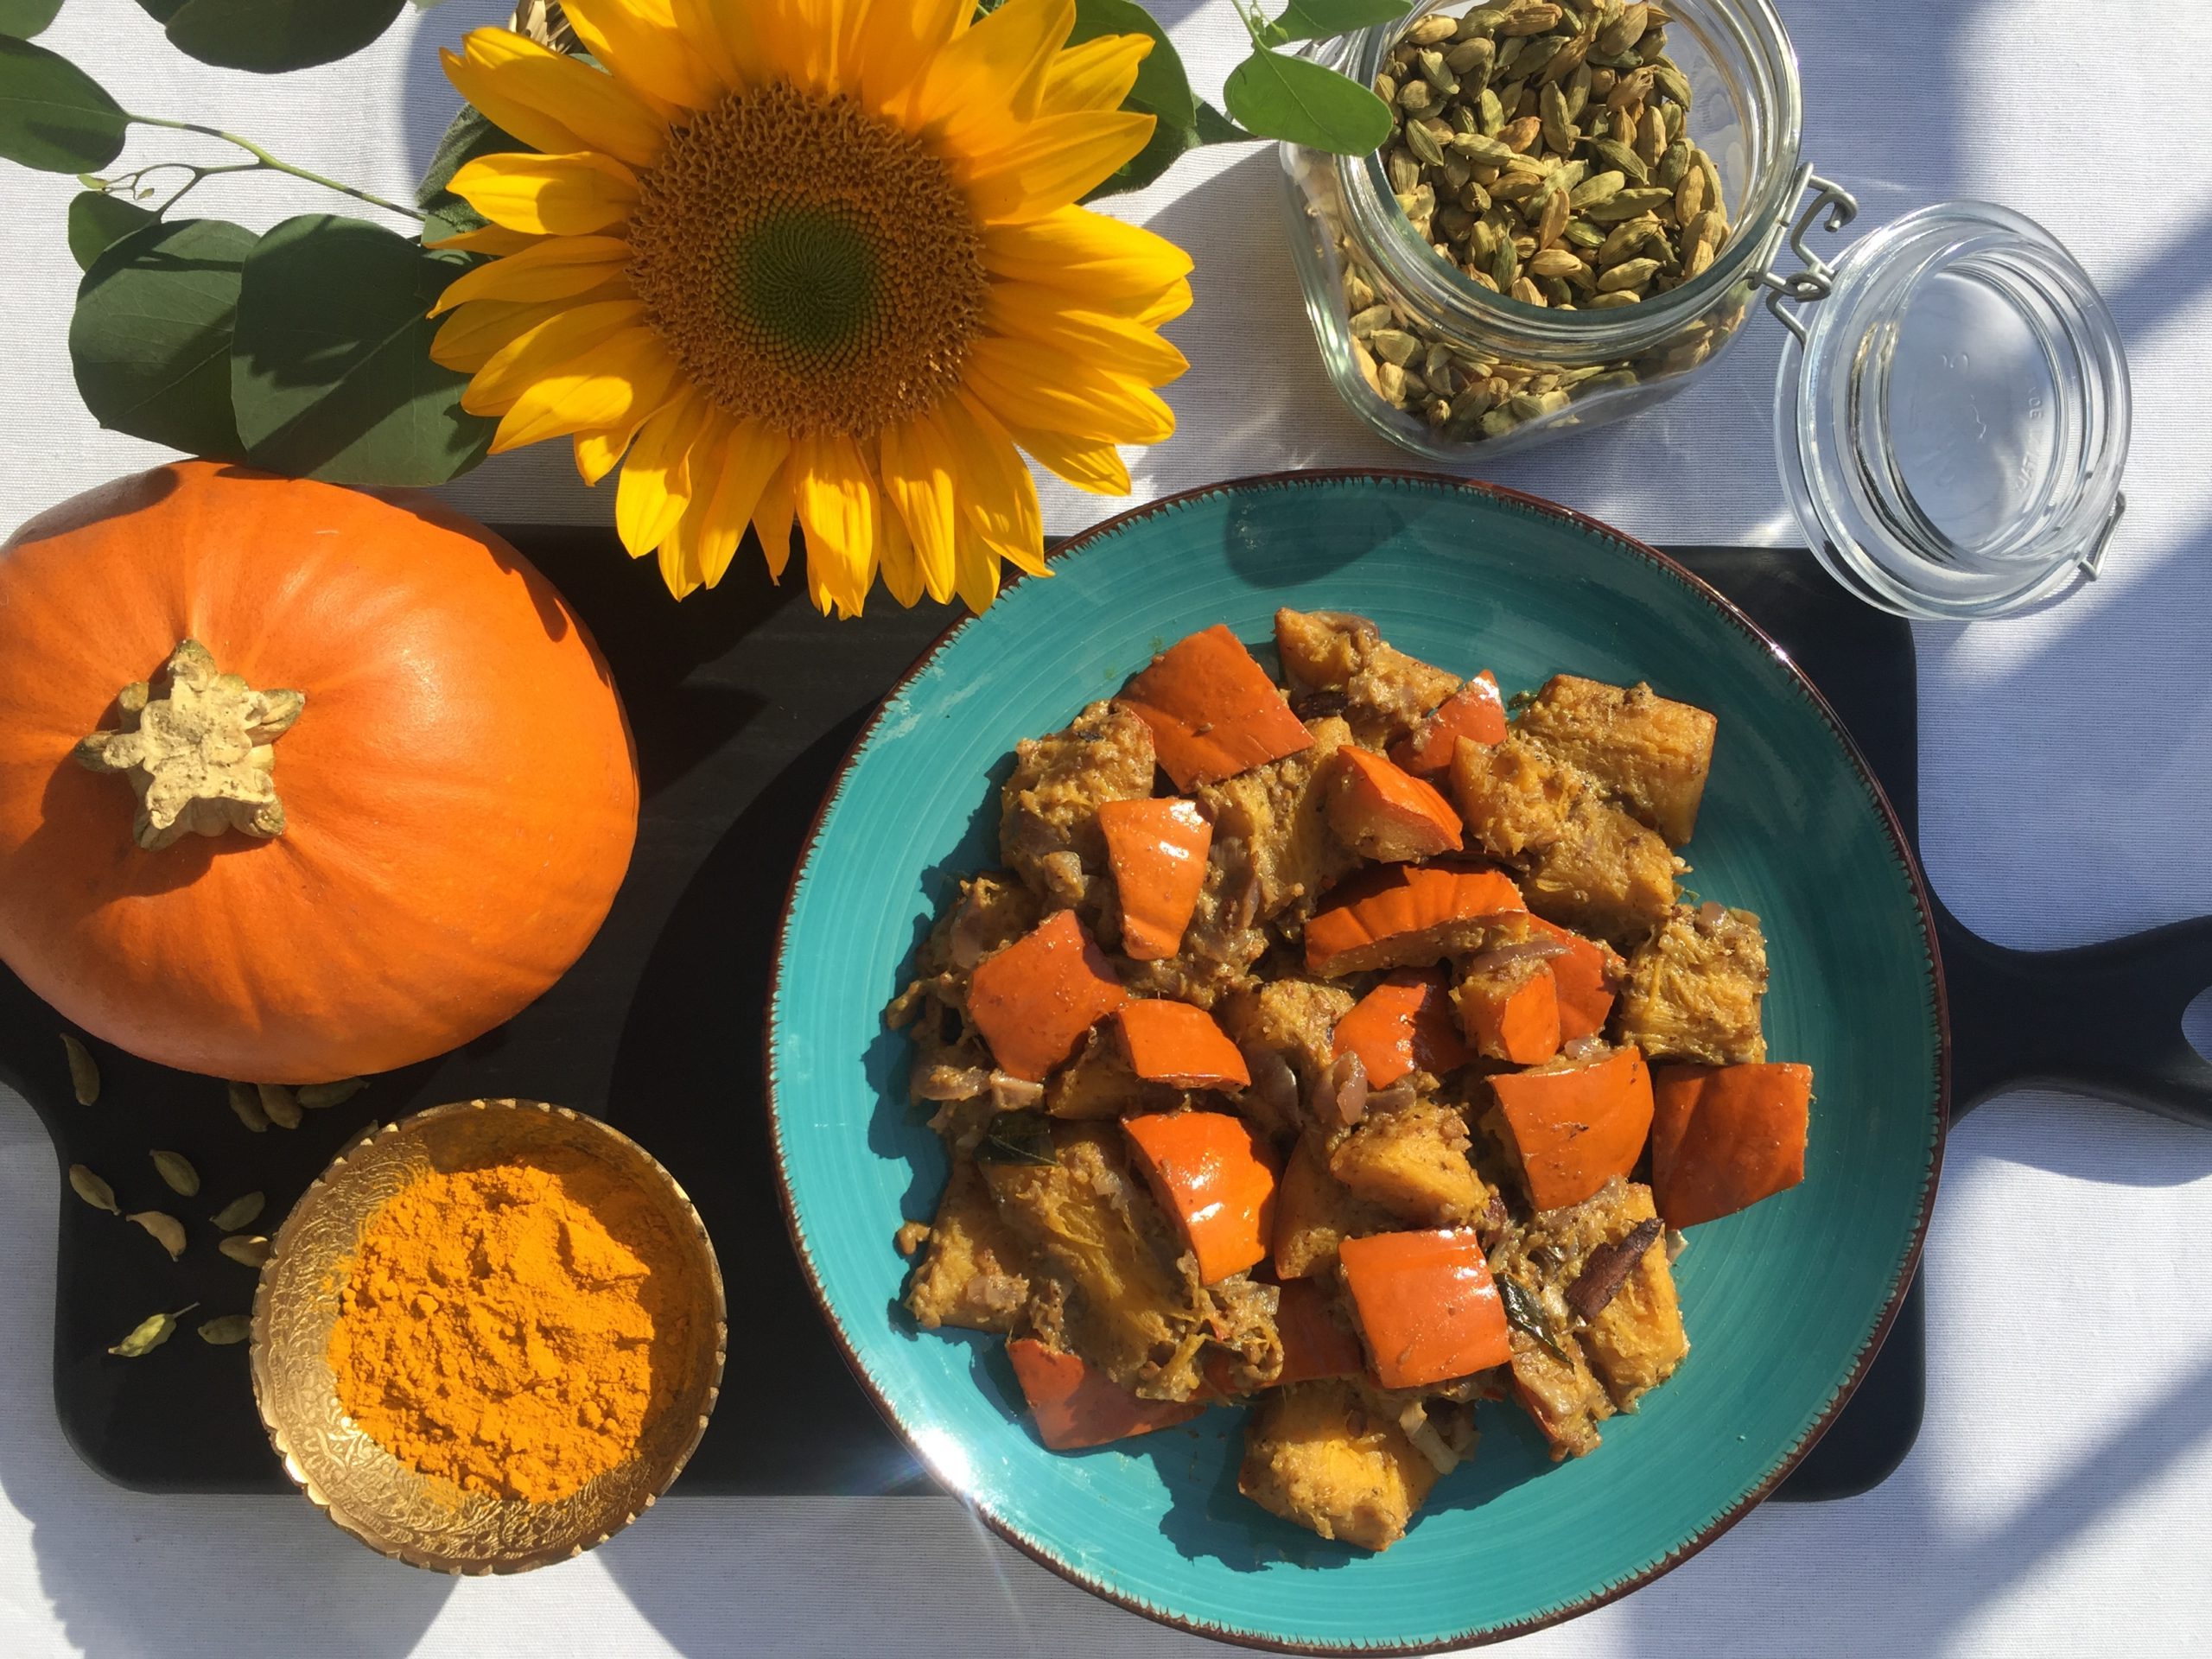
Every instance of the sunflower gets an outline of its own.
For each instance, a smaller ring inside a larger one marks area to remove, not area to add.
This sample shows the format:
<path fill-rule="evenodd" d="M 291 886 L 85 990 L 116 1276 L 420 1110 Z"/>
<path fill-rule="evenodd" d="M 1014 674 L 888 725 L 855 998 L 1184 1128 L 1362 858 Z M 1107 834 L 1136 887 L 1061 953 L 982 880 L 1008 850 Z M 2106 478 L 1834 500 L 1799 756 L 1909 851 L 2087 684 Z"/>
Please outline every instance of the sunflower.
<path fill-rule="evenodd" d="M 1072 486 L 1100 494 L 1127 493 L 1130 477 L 1116 446 L 1161 441 L 1174 423 L 1157 391 L 1187 365 L 1157 329 L 1189 307 L 1188 256 L 1161 238 L 1077 204 L 1146 144 L 1154 118 L 1119 109 L 1151 44 L 1145 35 L 1103 35 L 1070 48 L 1073 0 L 1014 0 L 977 19 L 973 0 L 565 0 L 570 26 L 601 67 L 497 28 L 474 30 L 443 63 L 463 97 L 531 151 L 486 155 L 465 165 L 450 186 L 490 224 L 445 244 L 495 256 L 445 289 L 433 358 L 471 376 L 464 406 L 499 419 L 493 452 L 566 436 L 587 483 L 619 467 L 616 525 L 633 557 L 652 553 L 677 598 L 721 580 L 750 523 L 779 581 L 797 527 L 804 536 L 809 596 L 823 612 L 856 616 L 877 576 L 901 605 L 956 595 L 978 611 L 997 594 L 1001 561 L 1043 575 L 1042 519 L 1026 454 Z"/>

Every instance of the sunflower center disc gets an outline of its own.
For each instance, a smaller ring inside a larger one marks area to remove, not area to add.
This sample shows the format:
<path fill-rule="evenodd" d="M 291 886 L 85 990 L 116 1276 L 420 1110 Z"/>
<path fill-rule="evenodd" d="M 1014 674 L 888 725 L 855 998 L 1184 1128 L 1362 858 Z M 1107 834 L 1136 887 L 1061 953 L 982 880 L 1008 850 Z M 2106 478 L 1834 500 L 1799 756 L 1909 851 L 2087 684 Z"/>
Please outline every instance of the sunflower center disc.
<path fill-rule="evenodd" d="M 818 99 L 782 83 L 734 95 L 672 130 L 663 161 L 645 174 L 630 228 L 630 278 L 646 315 L 693 382 L 726 411 L 793 433 L 836 432 L 863 438 L 930 407 L 957 385 L 969 344 L 980 328 L 986 285 L 980 236 L 963 192 L 939 156 L 920 138 L 867 114 L 843 95 Z"/>

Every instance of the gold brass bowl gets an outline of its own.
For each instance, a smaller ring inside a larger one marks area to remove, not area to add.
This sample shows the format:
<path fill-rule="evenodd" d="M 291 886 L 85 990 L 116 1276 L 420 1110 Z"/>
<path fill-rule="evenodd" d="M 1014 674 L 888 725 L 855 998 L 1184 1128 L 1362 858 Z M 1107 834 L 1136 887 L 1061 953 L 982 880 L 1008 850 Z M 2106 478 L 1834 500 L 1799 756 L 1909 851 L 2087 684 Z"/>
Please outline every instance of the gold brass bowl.
<path fill-rule="evenodd" d="M 254 1297 L 250 1362 L 257 1408 L 287 1473 L 330 1519 L 373 1549 L 413 1566 L 462 1574 L 515 1573 L 577 1555 L 626 1526 L 669 1488 L 696 1446 L 718 1394 L 728 1338 L 723 1286 L 711 1243 L 696 1210 L 677 1181 L 640 1146 L 602 1122 L 569 1109 L 516 1099 L 480 1099 L 440 1106 L 369 1131 L 346 1147 L 300 1198 L 276 1234 Z M 563 1499 L 548 1503 L 492 1497 L 418 1472 L 393 1456 L 342 1412 L 327 1354 L 348 1261 L 372 1211 L 410 1184 L 436 1171 L 554 1148 L 582 1152 L 661 1200 L 671 1235 L 690 1249 L 690 1274 L 698 1300 L 693 1350 L 683 1356 L 673 1404 L 648 1421 L 636 1456 Z"/>

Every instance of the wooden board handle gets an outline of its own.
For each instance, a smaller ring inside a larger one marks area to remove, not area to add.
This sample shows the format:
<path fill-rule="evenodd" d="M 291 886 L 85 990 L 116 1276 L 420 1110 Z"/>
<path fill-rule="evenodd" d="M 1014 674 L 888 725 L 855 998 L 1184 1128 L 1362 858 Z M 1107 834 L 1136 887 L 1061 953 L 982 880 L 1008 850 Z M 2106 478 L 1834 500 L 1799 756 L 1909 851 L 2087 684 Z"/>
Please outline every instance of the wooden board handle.
<path fill-rule="evenodd" d="M 2194 1050 L 2181 1027 L 2185 1009 L 2212 982 L 2212 917 L 2202 917 L 2100 943 L 2057 950 L 2025 952 L 1993 944 L 1972 932 L 1931 895 L 1945 971 L 1954 1046 L 1954 1119 L 1998 1093 L 2019 1086 L 2063 1087 L 2212 1128 L 2212 1063 Z"/>

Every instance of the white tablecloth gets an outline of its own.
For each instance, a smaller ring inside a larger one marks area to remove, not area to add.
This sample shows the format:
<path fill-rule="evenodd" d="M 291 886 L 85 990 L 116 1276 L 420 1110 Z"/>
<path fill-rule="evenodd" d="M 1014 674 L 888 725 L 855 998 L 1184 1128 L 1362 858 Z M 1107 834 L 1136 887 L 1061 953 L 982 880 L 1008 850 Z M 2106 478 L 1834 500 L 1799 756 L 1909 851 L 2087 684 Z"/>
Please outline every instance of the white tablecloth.
<path fill-rule="evenodd" d="M 2024 621 L 1919 629 L 1924 850 L 1935 885 L 1969 925 L 2002 943 L 2038 948 L 2088 940 L 2212 910 L 2212 486 L 2204 367 L 2212 359 L 2212 104 L 2196 68 L 2212 57 L 2212 12 L 2164 2 L 1783 1 L 1808 78 L 1807 154 L 1866 203 L 1865 224 L 1961 194 L 2006 202 L 2052 227 L 2094 274 L 2125 330 L 2138 396 L 2127 518 L 2095 587 Z M 1683 1568 L 1624 1602 L 1513 1649 L 1560 1655 L 2182 1654 L 2212 1645 L 2212 1135 L 2065 1096 L 2019 1095 L 1984 1108 L 1955 1135 L 1929 1246 L 1929 1395 L 1926 1424 L 1909 1462 L 1872 1494 L 1827 1506 L 1767 1506 Z M 55 1166 L 29 1108 L 0 1096 L 0 1655 L 231 1659 L 537 1655 L 1147 1655 L 1200 1649 L 1063 1585 L 937 1497 L 746 1502 L 677 1497 L 595 1554 L 518 1581 L 454 1583 L 382 1562 L 288 1499 L 156 1498 L 117 1491 L 79 1463 L 60 1436 L 49 1394 Z M 1182 429 L 1135 469 L 1147 493 L 1297 465 L 1402 462 L 1335 403 L 1312 352 L 1283 245 L 1272 155 L 1228 149 L 1190 159 L 1159 188 L 1119 205 L 1194 252 L 1198 305 L 1173 331 L 1195 365 L 1171 394 Z M 433 48 L 505 10 L 505 0 L 449 0 L 350 62 L 271 81 L 200 68 L 177 56 L 130 0 L 70 0 L 48 41 L 92 68 L 129 109 L 230 126 L 302 165 L 404 195 L 454 105 Z M 1708 382 L 1638 423 L 1497 465 L 1493 476 L 1596 513 L 1649 540 L 1789 543 L 1797 539 L 1769 460 L 1768 412 L 1780 332 L 1764 322 Z M 147 446 L 97 430 L 72 391 L 63 333 L 77 279 L 60 234 L 71 181 L 0 167 L 11 340 L 0 379 L 0 523 L 157 458 Z M 606 520 L 612 499 L 579 488 L 560 445 L 492 463 L 451 493 L 485 518 Z M 1227 0 L 1154 0 L 1209 94 L 1242 49 Z M 262 225 L 331 201 L 288 181 L 224 179 L 203 187 L 198 209 Z M 1080 529 L 1099 509 L 1065 492 L 1047 498 L 1052 530 Z M 2212 1048 L 2211 999 L 2191 1023 L 2199 1046 Z"/>

